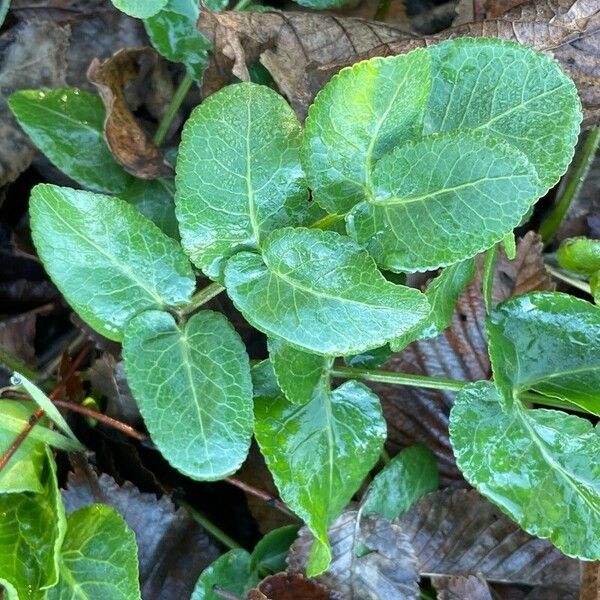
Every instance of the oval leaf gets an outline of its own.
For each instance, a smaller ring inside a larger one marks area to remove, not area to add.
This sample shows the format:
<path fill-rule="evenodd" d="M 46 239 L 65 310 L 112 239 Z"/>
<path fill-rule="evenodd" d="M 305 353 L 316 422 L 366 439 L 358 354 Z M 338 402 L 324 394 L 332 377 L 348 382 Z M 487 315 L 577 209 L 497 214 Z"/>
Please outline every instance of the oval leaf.
<path fill-rule="evenodd" d="M 61 550 L 59 562 L 59 582 L 46 592 L 45 600 L 63 600 L 67 598 L 79 598 L 83 599 L 108 598 L 112 600 L 135 600 L 141 598 L 138 574 L 137 546 L 134 533 L 116 511 L 107 505 L 95 504 L 75 511 L 67 518 L 67 531 Z"/>
<path fill-rule="evenodd" d="M 511 405 L 514 397 L 523 391 L 532 390 L 545 395 L 566 400 L 600 417 L 600 308 L 569 295 L 558 293 L 534 293 L 513 298 L 498 306 L 487 321 L 490 356 L 495 380 L 507 405 Z"/>
<path fill-rule="evenodd" d="M 430 270 L 466 259 L 492 246 L 518 225 L 524 215 L 538 198 L 539 182 L 534 167 L 521 152 L 505 143 L 479 133 L 467 132 L 454 132 L 449 134 L 428 137 L 397 148 L 378 162 L 372 174 L 372 197 L 356 206 L 348 216 L 348 231 L 359 243 L 367 248 L 380 267 L 394 271 Z"/>
<path fill-rule="evenodd" d="M 267 87 L 249 83 L 228 86 L 211 96 L 195 109 L 184 127 L 177 163 L 176 192 L 177 215 L 184 248 L 194 264 L 214 279 L 221 274 L 223 260 L 242 248 L 258 248 L 265 233 L 301 222 L 303 212 L 308 208 L 306 184 L 299 157 L 302 132 L 297 117 L 282 97 Z"/>
<path fill-rule="evenodd" d="M 33 188 L 30 205 L 32 235 L 38 252 L 49 275 L 71 305 L 90 326 L 110 339 L 121 341 L 123 327 L 132 316 L 143 310 L 183 305 L 189 301 L 195 286 L 195 280 L 190 264 L 177 243 L 168 237 L 130 205 L 118 198 L 43 184 Z"/>
<path fill-rule="evenodd" d="M 555 60 L 524 45 L 492 38 L 463 38 L 444 42 L 429 48 L 432 61 L 432 89 L 424 119 L 423 134 L 455 130 L 475 130 L 499 136 L 525 154 L 536 169 L 541 183 L 538 193 L 540 197 L 556 183 L 571 161 L 578 136 L 581 119 L 581 106 L 574 83 L 562 70 Z"/>
<path fill-rule="evenodd" d="M 491 382 L 477 382 L 464 388 L 458 395 L 450 416 L 450 435 L 457 463 L 468 481 L 521 525 L 528 532 L 539 537 L 548 538 L 564 553 L 570 556 L 592 560 L 600 559 L 600 465 L 597 458 L 600 453 L 600 436 L 589 421 L 557 411 L 541 409 L 529 410 L 515 402 L 510 409 L 503 409 L 500 394 Z"/>
<path fill-rule="evenodd" d="M 307 115 L 302 155 L 303 163 L 315 200 L 330 213 L 345 213 L 367 197 L 370 173 L 376 161 L 396 146 L 411 139 L 420 129 L 425 108 L 431 87 L 430 66 L 431 60 L 426 50 L 419 49 L 405 55 L 383 58 L 375 58 L 344 69 L 332 79 L 317 96 Z"/>
<path fill-rule="evenodd" d="M 228 294 L 250 323 L 270 336 L 279 338 L 293 345 L 315 353 L 335 356 L 353 354 L 377 347 L 415 327 L 428 313 L 428 305 L 424 295 L 417 290 L 392 284 L 377 270 L 372 258 L 351 240 L 331 231 L 286 228 L 271 234 L 263 246 L 263 256 L 245 252 L 237 254 L 228 261 L 225 272 L 225 281 Z"/>
<path fill-rule="evenodd" d="M 332 392 L 329 388 L 328 378 L 324 378 L 319 389 L 308 403 L 300 406 L 292 404 L 283 397 L 273 399 L 259 398 L 255 401 L 256 426 L 255 436 L 283 500 L 306 522 L 316 539 L 310 555 L 307 574 L 313 576 L 325 570 L 332 558 L 327 535 L 327 527 L 342 511 L 377 460 L 386 436 L 386 428 L 378 398 L 362 384 L 354 381 L 347 382 Z"/>
<path fill-rule="evenodd" d="M 162 9 L 166 4 L 168 0 L 112 0 L 113 5 L 118 9 L 130 16 L 143 19 L 144 18 L 150 17 Z"/>
<path fill-rule="evenodd" d="M 59 88 L 44 90 L 26 90 L 15 92 L 8 100 L 9 106 L 20 125 L 38 148 L 43 152 L 58 169 L 85 187 L 102 192 L 118 193 L 134 180 L 116 161 L 107 146 L 103 136 L 103 127 L 105 115 L 104 105 L 98 95 L 74 88 Z"/>
<path fill-rule="evenodd" d="M 123 345 L 124 364 L 128 381 L 152 438 L 163 455 L 174 467 L 190 477 L 201 480 L 217 480 L 237 471 L 247 454 L 253 427 L 252 404 L 252 388 L 249 360 L 240 337 L 223 315 L 209 311 L 202 311 L 193 316 L 183 328 L 179 328 L 171 314 L 157 311 L 147 311 L 134 318 L 126 328 Z"/>

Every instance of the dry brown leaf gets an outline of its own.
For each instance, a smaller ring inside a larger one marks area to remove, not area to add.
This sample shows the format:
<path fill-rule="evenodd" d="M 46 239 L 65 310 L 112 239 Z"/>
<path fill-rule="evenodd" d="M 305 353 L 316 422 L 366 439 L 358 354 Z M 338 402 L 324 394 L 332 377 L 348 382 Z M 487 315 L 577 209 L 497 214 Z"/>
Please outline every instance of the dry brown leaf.
<path fill-rule="evenodd" d="M 65 78 L 67 69 L 66 56 L 69 30 L 50 22 L 34 21 L 16 25 L 0 36 L 0 138 L 2 142 L 0 146 L 0 186 L 13 181 L 28 167 L 36 151 L 26 135 L 18 125 L 7 105 L 6 98 L 15 90 L 48 87 L 58 87 L 66 84 Z"/>
<path fill-rule="evenodd" d="M 390 360 L 384 368 L 393 371 L 471 381 L 489 378 L 491 374 L 487 351 L 487 344 L 484 323 L 486 313 L 481 290 L 481 272 L 479 271 L 457 303 L 450 327 L 441 335 L 433 339 L 414 342 Z M 379 385 L 374 388 L 380 397 L 388 425 L 388 445 L 393 453 L 415 443 L 422 443 L 428 446 L 436 456 L 442 485 L 465 485 L 462 476 L 456 465 L 448 437 L 448 415 L 454 399 L 453 393 L 414 388 Z M 517 243 L 517 253 L 514 261 L 509 261 L 502 251 L 497 263 L 494 286 L 494 299 L 498 302 L 516 294 L 552 289 L 551 281 L 543 266 L 542 247 L 539 237 L 533 232 L 529 232 Z"/>
<path fill-rule="evenodd" d="M 554 56 L 576 82 L 583 102 L 587 124 L 600 122 L 600 3 L 596 0 L 531 0 L 494 19 L 454 27 L 434 36 L 418 37 L 400 28 L 359 19 L 347 19 L 303 13 L 203 13 L 199 22 L 200 29 L 214 42 L 215 58 L 211 65 L 212 87 L 222 84 L 229 71 L 242 80 L 248 80 L 247 65 L 259 59 L 270 72 L 276 83 L 300 115 L 304 115 L 309 103 L 330 77 L 342 67 L 372 56 L 384 56 L 404 53 L 414 48 L 433 44 L 444 39 L 463 36 L 489 36 L 518 41 Z"/>
<path fill-rule="evenodd" d="M 453 577 L 432 577 L 432 583 L 437 593 L 437 600 L 493 600 L 488 584 L 481 576 L 455 576 Z"/>
<path fill-rule="evenodd" d="M 305 578 L 300 574 L 277 573 L 262 580 L 256 588 L 249 591 L 247 596 L 247 600 L 333 600 L 332 596 L 327 588 L 311 580 Z"/>
<path fill-rule="evenodd" d="M 345 512 L 330 526 L 328 534 L 332 549 L 332 561 L 326 572 L 316 578 L 317 581 L 331 590 L 337 600 L 411 600 L 419 597 L 418 577 L 416 557 L 407 537 L 398 525 L 377 517 L 363 517 L 358 528 L 357 523 L 358 511 L 350 510 Z M 305 569 L 308 555 L 314 538 L 307 528 L 303 526 L 288 555 L 288 565 L 291 572 L 302 573 Z"/>
<path fill-rule="evenodd" d="M 420 574 L 424 576 L 451 575 L 481 575 L 488 581 L 494 581 L 560 589 L 565 594 L 577 589 L 579 582 L 579 561 L 563 556 L 549 541 L 530 536 L 492 504 L 475 491 L 448 489 L 423 496 L 408 512 L 395 522 L 410 541 L 416 556 Z"/>
<path fill-rule="evenodd" d="M 582 576 L 579 600 L 600 600 L 600 564 L 599 560 L 594 562 L 582 562 Z"/>
<path fill-rule="evenodd" d="M 157 59 L 156 53 L 151 48 L 121 49 L 110 58 L 102 61 L 95 59 L 91 62 L 87 75 L 89 80 L 97 87 L 106 109 L 106 117 L 104 125 L 104 134 L 108 145 L 116 159 L 130 174 L 145 179 L 173 176 L 172 170 L 151 138 L 141 127 L 129 108 L 125 94 L 125 87 L 135 80 L 149 65 L 153 65 Z"/>

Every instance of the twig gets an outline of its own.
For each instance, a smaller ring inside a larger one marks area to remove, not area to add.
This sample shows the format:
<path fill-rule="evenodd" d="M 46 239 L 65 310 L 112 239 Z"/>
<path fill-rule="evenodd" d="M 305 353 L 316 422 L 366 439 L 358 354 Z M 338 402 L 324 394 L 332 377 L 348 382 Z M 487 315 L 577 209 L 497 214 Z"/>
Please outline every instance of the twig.
<path fill-rule="evenodd" d="M 228 477 L 223 480 L 245 492 L 258 498 L 264 501 L 269 505 L 275 508 L 281 512 L 295 519 L 297 519 L 296 515 L 282 502 L 269 494 L 242 481 L 236 478 Z"/>

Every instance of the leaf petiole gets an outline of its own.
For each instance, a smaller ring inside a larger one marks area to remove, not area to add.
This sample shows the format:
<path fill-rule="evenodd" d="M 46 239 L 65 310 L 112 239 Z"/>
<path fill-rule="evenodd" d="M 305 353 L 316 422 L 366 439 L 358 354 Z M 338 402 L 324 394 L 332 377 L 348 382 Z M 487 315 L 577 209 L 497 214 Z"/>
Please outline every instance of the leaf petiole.
<path fill-rule="evenodd" d="M 183 308 L 182 313 L 184 315 L 188 315 L 192 313 L 226 289 L 218 283 L 213 283 L 195 293 L 193 296 L 189 304 Z"/>
<path fill-rule="evenodd" d="M 192 86 L 194 82 L 193 78 L 188 74 L 186 74 L 180 83 L 173 96 L 168 106 L 166 111 L 161 120 L 153 139 L 156 146 L 160 146 L 164 141 L 171 125 L 180 107 Z"/>

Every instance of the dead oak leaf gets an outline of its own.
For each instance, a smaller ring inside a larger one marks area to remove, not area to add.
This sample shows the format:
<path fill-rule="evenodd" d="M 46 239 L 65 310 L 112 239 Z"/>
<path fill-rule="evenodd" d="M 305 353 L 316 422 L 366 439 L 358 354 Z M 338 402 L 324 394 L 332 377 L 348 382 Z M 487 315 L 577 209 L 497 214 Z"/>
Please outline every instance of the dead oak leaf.
<path fill-rule="evenodd" d="M 165 160 L 162 154 L 151 138 L 141 127 L 128 106 L 124 88 L 139 76 L 144 63 L 157 61 L 156 53 L 151 48 L 122 49 L 106 60 L 93 59 L 88 70 L 88 79 L 97 87 L 106 109 L 106 116 L 104 126 L 104 135 L 107 143 L 116 160 L 131 174 L 141 179 L 152 179 L 173 176 L 172 169 Z"/>

